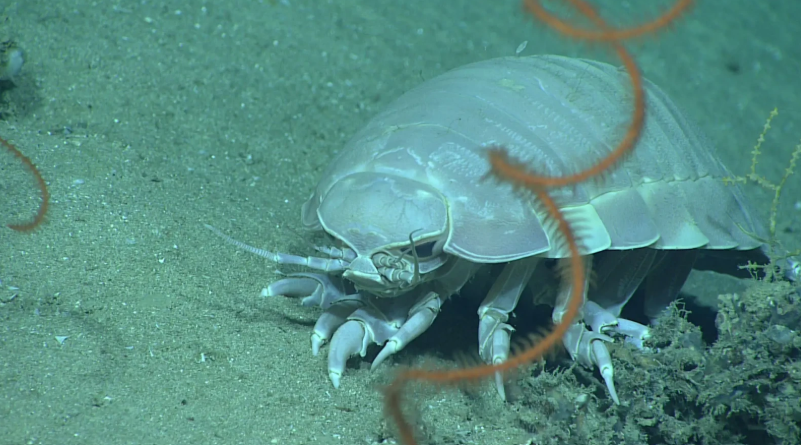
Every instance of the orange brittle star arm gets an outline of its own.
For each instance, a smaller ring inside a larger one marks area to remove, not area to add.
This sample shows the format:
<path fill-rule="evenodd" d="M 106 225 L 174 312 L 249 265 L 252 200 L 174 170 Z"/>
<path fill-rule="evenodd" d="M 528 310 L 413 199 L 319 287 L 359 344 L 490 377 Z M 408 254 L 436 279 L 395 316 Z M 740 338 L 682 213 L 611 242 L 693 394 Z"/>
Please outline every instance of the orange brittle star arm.
<path fill-rule="evenodd" d="M 690 9 L 694 0 L 679 0 L 668 10 L 653 20 L 630 28 L 615 29 L 604 26 L 601 30 L 580 28 L 561 19 L 550 13 L 544 8 L 539 0 L 524 0 L 525 9 L 540 20 L 564 35 L 586 41 L 603 41 L 607 42 L 627 40 L 655 32 L 673 22 Z M 582 0 L 565 0 L 598 26 L 600 17 L 594 9 L 586 2 Z"/>
<path fill-rule="evenodd" d="M 41 202 L 38 210 L 32 221 L 26 223 L 14 224 L 9 224 L 8 227 L 19 232 L 31 232 L 43 223 L 49 207 L 49 202 L 50 194 L 44 179 L 33 162 L 12 144 L 0 137 L 0 143 L 4 146 L 29 169 L 35 178 L 41 194 Z"/>

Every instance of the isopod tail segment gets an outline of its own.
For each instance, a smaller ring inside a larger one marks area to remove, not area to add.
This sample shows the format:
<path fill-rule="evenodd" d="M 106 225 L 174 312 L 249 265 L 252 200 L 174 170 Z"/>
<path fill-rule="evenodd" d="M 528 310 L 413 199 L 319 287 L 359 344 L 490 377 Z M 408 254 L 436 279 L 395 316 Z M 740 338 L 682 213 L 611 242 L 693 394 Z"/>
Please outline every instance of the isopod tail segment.
<path fill-rule="evenodd" d="M 0 137 L 0 143 L 17 158 L 29 169 L 36 181 L 41 194 L 41 200 L 39 208 L 36 214 L 32 220 L 26 223 L 8 224 L 8 227 L 19 232 L 31 232 L 41 225 L 44 221 L 49 207 L 50 194 L 45 181 L 43 177 L 33 162 L 12 144 Z"/>
<path fill-rule="evenodd" d="M 612 46 L 628 73 L 632 87 L 633 111 L 628 130 L 618 146 L 606 157 L 587 169 L 567 176 L 551 177 L 534 173 L 526 166 L 508 156 L 508 152 L 502 147 L 492 147 L 488 153 L 492 175 L 500 180 L 510 182 L 514 187 L 532 192 L 554 219 L 569 248 L 572 283 L 570 302 L 562 319 L 547 336 L 538 343 L 501 363 L 441 371 L 417 369 L 402 370 L 384 390 L 386 414 L 394 420 L 402 443 L 406 445 L 417 445 L 413 426 L 402 413 L 403 389 L 408 382 L 417 381 L 440 385 L 454 385 L 466 382 L 471 382 L 505 373 L 539 359 L 561 340 L 579 312 L 584 293 L 585 271 L 577 240 L 569 224 L 548 192 L 548 188 L 575 184 L 599 175 L 610 169 L 635 147 L 645 120 L 645 99 L 642 76 L 632 56 L 623 46 L 621 41 L 657 31 L 673 23 L 693 5 L 693 0 L 677 0 L 673 7 L 652 21 L 630 28 L 620 29 L 609 26 L 589 3 L 583 0 L 564 0 L 592 23 L 597 29 L 585 29 L 570 24 L 547 12 L 540 0 L 524 0 L 524 8 L 535 17 L 562 34 L 576 39 L 605 42 Z"/>

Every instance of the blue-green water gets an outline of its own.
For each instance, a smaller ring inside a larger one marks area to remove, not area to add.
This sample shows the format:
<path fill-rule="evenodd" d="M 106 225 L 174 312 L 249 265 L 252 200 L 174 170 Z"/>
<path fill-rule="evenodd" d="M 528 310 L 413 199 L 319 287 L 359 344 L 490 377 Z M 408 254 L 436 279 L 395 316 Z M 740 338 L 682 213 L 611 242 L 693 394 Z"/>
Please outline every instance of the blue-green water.
<path fill-rule="evenodd" d="M 223 243 L 201 225 L 208 222 L 249 243 L 279 251 L 310 254 L 309 238 L 297 231 L 300 208 L 329 160 L 362 124 L 405 90 L 446 70 L 470 62 L 512 54 L 522 41 L 529 42 L 523 55 L 551 53 L 616 61 L 604 47 L 565 40 L 524 15 L 517 1 L 417 0 L 160 1 L 0 0 L 0 39 L 12 38 L 25 51 L 25 66 L 1 102 L 0 136 L 13 142 L 37 164 L 50 186 L 52 205 L 46 224 L 30 236 L 0 229 L 0 444 L 217 444 L 391 444 L 391 429 L 385 425 L 378 386 L 388 381 L 397 364 L 454 363 L 432 346 L 422 346 L 373 372 L 356 360 L 337 391 L 329 384 L 324 357 L 311 356 L 308 337 L 318 311 L 300 307 L 295 300 L 259 298 L 260 289 L 276 278 L 275 266 Z M 662 87 L 716 142 L 721 159 L 735 172 L 748 172 L 751 149 L 771 108 L 780 108 L 758 166 L 764 175 L 778 180 L 801 136 L 801 26 L 801 1 L 705 0 L 669 30 L 630 44 L 646 76 Z M 529 430 L 538 406 L 502 404 L 489 385 L 474 393 L 424 390 L 409 394 L 430 443 L 522 444 L 536 433 Z M 39 201 L 33 180 L 12 155 L 0 152 L 0 223 L 29 219 Z M 788 182 L 778 217 L 779 238 L 789 247 L 799 247 L 801 181 L 797 175 Z M 617 23 L 633 23 L 654 15 L 671 2 L 606 2 L 601 11 Z M 724 290 L 742 290 L 745 282 L 694 280 L 693 293 L 711 302 Z M 562 443 L 587 443 L 584 423 L 571 418 Z M 755 187 L 746 190 L 765 220 L 772 195 Z M 597 431 L 594 443 L 623 443 L 621 436 Z M 619 391 L 624 404 L 640 395 Z M 598 412 L 611 420 L 623 414 Z"/>

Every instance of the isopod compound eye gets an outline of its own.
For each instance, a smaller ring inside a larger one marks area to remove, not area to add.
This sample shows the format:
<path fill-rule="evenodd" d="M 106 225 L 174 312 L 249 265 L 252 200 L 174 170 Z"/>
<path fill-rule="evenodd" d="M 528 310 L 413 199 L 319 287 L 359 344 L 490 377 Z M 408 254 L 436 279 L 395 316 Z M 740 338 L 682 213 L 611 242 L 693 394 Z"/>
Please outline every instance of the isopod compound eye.
<path fill-rule="evenodd" d="M 421 260 L 431 257 L 436 255 L 434 248 L 436 243 L 435 241 L 426 242 L 421 244 L 415 244 L 414 249 L 417 257 Z"/>

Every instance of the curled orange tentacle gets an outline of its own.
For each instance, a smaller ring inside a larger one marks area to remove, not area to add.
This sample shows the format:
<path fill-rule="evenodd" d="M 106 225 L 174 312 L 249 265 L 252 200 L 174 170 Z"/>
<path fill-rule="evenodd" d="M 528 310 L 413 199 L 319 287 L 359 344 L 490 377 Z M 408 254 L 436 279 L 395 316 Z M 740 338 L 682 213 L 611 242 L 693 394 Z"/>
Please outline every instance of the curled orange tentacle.
<path fill-rule="evenodd" d="M 653 20 L 630 28 L 618 29 L 605 27 L 599 30 L 581 28 L 562 20 L 547 11 L 538 0 L 524 0 L 524 6 L 527 11 L 562 34 L 580 40 L 609 42 L 626 40 L 652 33 L 668 25 L 690 10 L 693 0 L 679 0 L 667 11 Z M 566 0 L 576 9 L 598 26 L 603 21 L 594 9 L 586 2 L 582 0 Z"/>
<path fill-rule="evenodd" d="M 34 177 L 40 190 L 41 196 L 41 202 L 38 211 L 32 220 L 26 223 L 12 224 L 8 224 L 8 227 L 19 232 L 30 232 L 34 230 L 44 222 L 49 206 L 49 201 L 50 195 L 45 180 L 33 162 L 12 144 L 0 137 L 0 143 L 4 146 L 30 170 Z"/>

